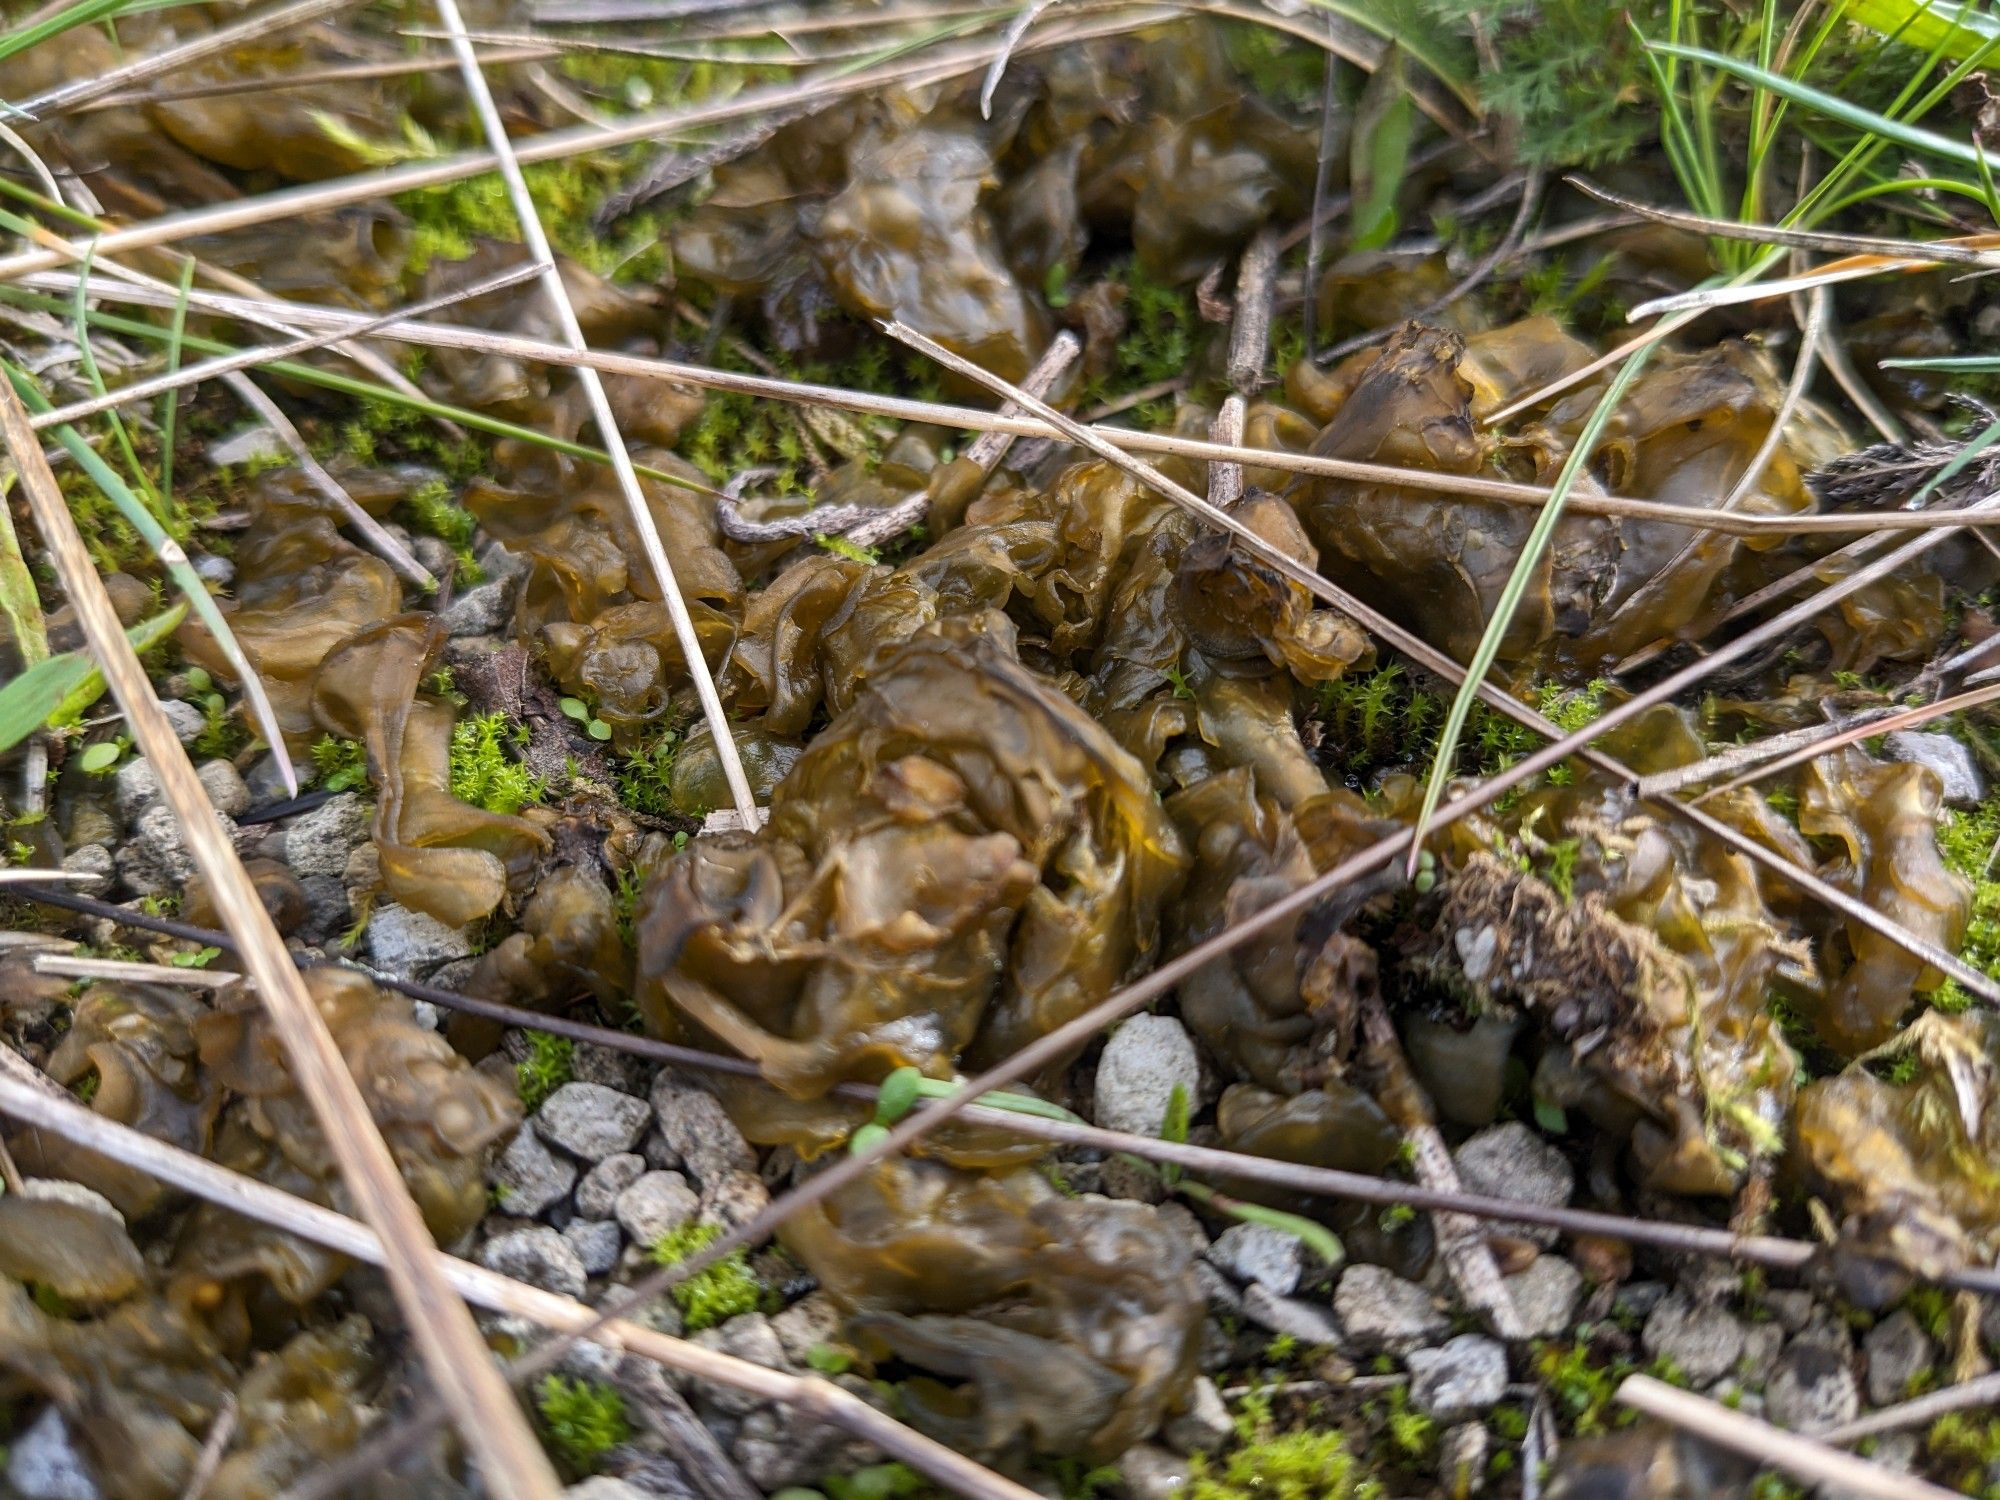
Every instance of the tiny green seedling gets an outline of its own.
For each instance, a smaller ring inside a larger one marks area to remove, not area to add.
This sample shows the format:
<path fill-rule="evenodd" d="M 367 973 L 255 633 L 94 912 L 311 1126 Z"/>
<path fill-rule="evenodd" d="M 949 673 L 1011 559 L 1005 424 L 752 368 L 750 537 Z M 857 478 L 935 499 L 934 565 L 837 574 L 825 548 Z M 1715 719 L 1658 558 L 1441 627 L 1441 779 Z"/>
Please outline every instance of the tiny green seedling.
<path fill-rule="evenodd" d="M 606 722 L 592 713 L 587 704 L 578 698 L 565 696 L 559 700 L 559 708 L 565 716 L 579 723 L 592 739 L 602 742 L 612 739 L 612 730 Z"/>

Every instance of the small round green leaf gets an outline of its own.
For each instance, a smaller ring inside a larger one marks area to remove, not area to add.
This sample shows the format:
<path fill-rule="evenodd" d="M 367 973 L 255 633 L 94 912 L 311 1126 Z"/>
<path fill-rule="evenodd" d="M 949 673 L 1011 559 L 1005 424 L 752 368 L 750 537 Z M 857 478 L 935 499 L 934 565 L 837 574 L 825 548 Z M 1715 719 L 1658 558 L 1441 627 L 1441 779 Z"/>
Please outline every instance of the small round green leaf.
<path fill-rule="evenodd" d="M 872 1149 L 889 1134 L 888 1128 L 878 1123 L 871 1122 L 861 1126 L 854 1131 L 850 1139 L 850 1153 L 858 1155 L 863 1154 Z"/>
<path fill-rule="evenodd" d="M 121 754 L 120 746 L 114 742 L 102 741 L 87 746 L 80 756 L 79 765 L 84 772 L 91 774 L 103 774 L 109 772 L 117 763 Z"/>
<path fill-rule="evenodd" d="M 590 738 L 599 741 L 609 741 L 612 737 L 612 730 L 606 722 L 597 718 L 590 718 L 586 726 L 586 731 Z"/>
<path fill-rule="evenodd" d="M 573 697 L 564 697 L 559 700 L 560 711 L 567 717 L 580 722 L 587 720 L 590 716 L 588 708 L 581 700 Z"/>
<path fill-rule="evenodd" d="M 194 695 L 207 693 L 213 686 L 212 679 L 205 669 L 193 666 L 185 674 L 188 692 Z"/>
<path fill-rule="evenodd" d="M 909 1113 L 918 1099 L 922 1076 L 917 1068 L 909 1065 L 897 1069 L 887 1076 L 879 1087 L 875 1118 L 876 1123 L 887 1126 L 897 1123 Z"/>

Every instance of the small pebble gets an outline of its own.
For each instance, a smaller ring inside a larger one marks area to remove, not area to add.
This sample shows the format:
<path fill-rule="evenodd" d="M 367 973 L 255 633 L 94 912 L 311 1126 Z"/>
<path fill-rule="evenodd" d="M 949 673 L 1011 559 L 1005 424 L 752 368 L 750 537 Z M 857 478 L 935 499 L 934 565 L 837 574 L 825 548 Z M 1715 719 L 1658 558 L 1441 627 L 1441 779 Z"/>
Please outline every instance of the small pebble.
<path fill-rule="evenodd" d="M 1413 1350 L 1408 1356 L 1411 1404 L 1418 1410 L 1443 1422 L 1455 1422 L 1488 1411 L 1504 1396 L 1507 1383 L 1506 1351 L 1501 1344 L 1483 1335 L 1469 1334 L 1457 1336 L 1438 1348 Z"/>
<path fill-rule="evenodd" d="M 595 1162 L 612 1155 L 627 1152 L 640 1141 L 652 1113 L 647 1101 L 597 1084 L 571 1081 L 556 1090 L 543 1104 L 534 1119 L 535 1129 L 551 1144 L 583 1160 Z"/>
<path fill-rule="evenodd" d="M 674 1230 L 691 1221 L 699 1211 L 700 1199 L 679 1172 L 651 1171 L 638 1178 L 618 1196 L 615 1206 L 617 1220 L 632 1240 L 643 1249 L 649 1249 Z"/>

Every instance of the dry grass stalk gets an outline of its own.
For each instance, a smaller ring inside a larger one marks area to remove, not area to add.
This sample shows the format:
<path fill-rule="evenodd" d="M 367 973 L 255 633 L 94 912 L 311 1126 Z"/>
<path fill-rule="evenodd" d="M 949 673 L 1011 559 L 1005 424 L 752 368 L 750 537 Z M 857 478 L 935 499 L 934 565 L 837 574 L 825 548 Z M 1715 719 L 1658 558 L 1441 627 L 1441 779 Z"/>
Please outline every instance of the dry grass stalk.
<path fill-rule="evenodd" d="M 53 953 L 37 955 L 30 965 L 35 973 L 94 980 L 159 984 L 195 989 L 221 990 L 240 983 L 241 975 L 224 971 L 212 972 L 198 968 L 82 957 Z"/>
<path fill-rule="evenodd" d="M 92 100 L 79 108 L 83 112 L 256 92 L 365 81 L 455 69 L 456 59 L 445 56 L 404 59 L 301 70 L 164 89 L 132 90 Z M 493 51 L 482 56 L 482 64 L 493 66 L 545 60 L 561 56 L 562 48 L 552 45 Z"/>
<path fill-rule="evenodd" d="M 346 310 L 287 302 L 284 322 L 302 327 L 337 328 L 351 335 L 364 326 L 381 338 L 429 346 L 470 349 L 493 354 L 808 405 L 821 405 L 897 421 L 930 423 L 976 432 L 1069 440 L 1057 426 L 1035 416 L 896 397 L 609 351 L 577 351 L 549 342 L 449 324 L 380 320 Z M 1540 508 L 1549 496 L 1544 486 L 1276 450 L 1253 449 L 1118 427 L 1091 428 L 1100 438 L 1126 451 L 1188 458 L 1197 461 L 1247 463 L 1294 473 L 1445 493 L 1458 497 Z M 1962 530 L 1968 525 L 2000 525 L 2000 515 L 1980 519 L 1933 511 L 1851 512 L 1786 516 L 1741 515 L 1708 509 L 1622 497 L 1577 494 L 1566 502 L 1570 511 L 1676 525 L 1743 536 L 1827 533 Z M 246 316 L 258 309 L 240 299 L 193 293 L 189 305 L 226 316 Z M 170 296 L 106 286 L 92 295 L 154 307 L 172 307 Z M 74 289 L 68 273 L 30 273 L 26 284 L 49 292 Z M 1151 399 L 1185 382 L 1178 378 L 1129 399 Z"/>
<path fill-rule="evenodd" d="M 552 161 L 693 129 L 849 96 L 894 83 L 918 88 L 978 70 L 996 54 L 991 43 L 926 51 L 906 61 L 742 93 L 726 101 L 636 115 L 609 129 L 588 125 L 540 134 L 516 148 L 516 159 L 523 165 Z M 491 151 L 476 151 L 397 167 L 364 172 L 166 215 L 69 244 L 76 259 L 94 242 L 100 257 L 241 229 L 413 190 L 458 181 L 496 168 L 500 162 Z M 1023 42 L 1017 52 L 1037 51 L 1132 31 L 1173 17 L 1174 7 L 1137 4 L 1111 19 L 1050 27 Z M 66 257 L 45 247 L 0 257 L 0 282 L 56 266 Z"/>
<path fill-rule="evenodd" d="M 1615 1393 L 1620 1403 L 1813 1485 L 1824 1485 L 1872 1500 L 1953 1500 L 1954 1492 L 1912 1475 L 1899 1473 L 1840 1451 L 1819 1440 L 1786 1430 L 1648 1376 L 1630 1375 Z"/>
<path fill-rule="evenodd" d="M 389 1281 L 429 1371 L 496 1496 L 542 1500 L 560 1489 L 545 1457 L 501 1378 L 469 1314 L 440 1276 L 427 1230 L 335 1044 L 220 823 L 120 624 L 17 395 L 0 389 L 0 432 L 17 468 L 28 506 L 92 652 L 141 751 L 155 770 L 162 796 L 177 816 L 190 854 L 232 936 L 355 1204 L 381 1235 Z"/>
<path fill-rule="evenodd" d="M 75 80 L 13 105 L 20 115 L 36 120 L 67 112 L 90 101 L 177 70 L 201 58 L 228 51 L 273 33 L 304 25 L 356 6 L 361 0 L 295 0 L 285 4 L 122 65 L 100 75 Z"/>
<path fill-rule="evenodd" d="M 610 458 L 631 521 L 639 537 L 695 687 L 735 808 L 751 830 L 762 819 L 737 750 L 730 724 L 656 522 L 641 488 L 598 370 L 583 365 L 576 370 L 600 438 Z M 568 346 L 581 353 L 588 345 L 512 146 L 454 0 L 436 0 L 436 7 L 449 33 L 465 86 L 493 151 L 532 262 L 538 267 L 543 288 Z"/>
<path fill-rule="evenodd" d="M 1039 1500 L 1033 1492 L 991 1473 L 969 1459 L 909 1429 L 828 1381 L 766 1368 L 638 1324 L 600 1320 L 598 1312 L 582 1303 L 520 1283 L 480 1266 L 432 1250 L 428 1259 L 442 1279 L 466 1301 L 568 1334 L 588 1328 L 590 1340 L 610 1349 L 631 1352 L 673 1369 L 800 1409 L 878 1446 L 939 1483 L 977 1500 Z M 140 1170 L 196 1196 L 394 1274 L 394 1257 L 370 1227 L 92 1112 L 59 1088 L 50 1093 L 21 1074 L 48 1081 L 9 1049 L 0 1046 L 0 1112 Z M 481 1345 L 480 1365 L 492 1371 L 493 1363 Z M 509 1492 L 487 1479 L 497 1494 Z"/>

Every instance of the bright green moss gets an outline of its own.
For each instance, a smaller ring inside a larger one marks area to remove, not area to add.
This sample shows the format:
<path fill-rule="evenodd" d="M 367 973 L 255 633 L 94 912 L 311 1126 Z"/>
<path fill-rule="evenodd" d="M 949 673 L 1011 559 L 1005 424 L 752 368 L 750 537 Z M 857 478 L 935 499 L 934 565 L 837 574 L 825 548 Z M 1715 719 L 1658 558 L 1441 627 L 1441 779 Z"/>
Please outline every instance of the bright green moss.
<path fill-rule="evenodd" d="M 517 1088 L 524 1110 L 532 1114 L 553 1093 L 571 1080 L 573 1073 L 574 1043 L 571 1039 L 539 1031 L 527 1031 L 528 1056 L 515 1066 Z"/>
<path fill-rule="evenodd" d="M 362 788 L 369 784 L 365 746 L 356 741 L 323 736 L 310 748 L 310 755 L 321 790 L 338 792 Z"/>
<path fill-rule="evenodd" d="M 2000 882 L 1988 866 L 2000 841 L 2000 797 L 1995 797 L 1973 809 L 1947 813 L 1937 827 L 1938 850 L 1945 864 L 1972 884 L 1974 900 L 1959 953 L 1967 964 L 1984 973 L 2000 972 Z M 1964 1010 L 1971 999 L 1955 981 L 1949 981 L 1932 996 L 1932 1003 L 1941 1010 Z"/>
<path fill-rule="evenodd" d="M 612 1387 L 598 1382 L 551 1375 L 540 1383 L 536 1400 L 547 1445 L 570 1469 L 589 1474 L 607 1451 L 630 1438 L 631 1429 L 622 1396 Z"/>
<path fill-rule="evenodd" d="M 671 1288 L 671 1295 L 682 1311 L 686 1330 L 693 1332 L 712 1327 L 758 1306 L 763 1288 L 749 1268 L 744 1253 L 739 1249 Z M 674 1266 L 711 1244 L 722 1233 L 718 1224 L 687 1224 L 663 1237 L 652 1249 L 652 1257 L 661 1266 Z"/>
<path fill-rule="evenodd" d="M 1189 1500 L 1375 1500 L 1384 1493 L 1381 1485 L 1366 1475 L 1338 1428 L 1302 1429 L 1279 1436 L 1264 1436 L 1242 1443 L 1219 1460 L 1203 1455 L 1193 1459 L 1186 1494 Z"/>
<path fill-rule="evenodd" d="M 545 790 L 542 782 L 511 756 L 507 746 L 523 742 L 525 730 L 497 713 L 465 718 L 453 728 L 450 753 L 450 789 L 456 798 L 497 814 L 516 815 L 524 805 L 541 800 Z"/>

